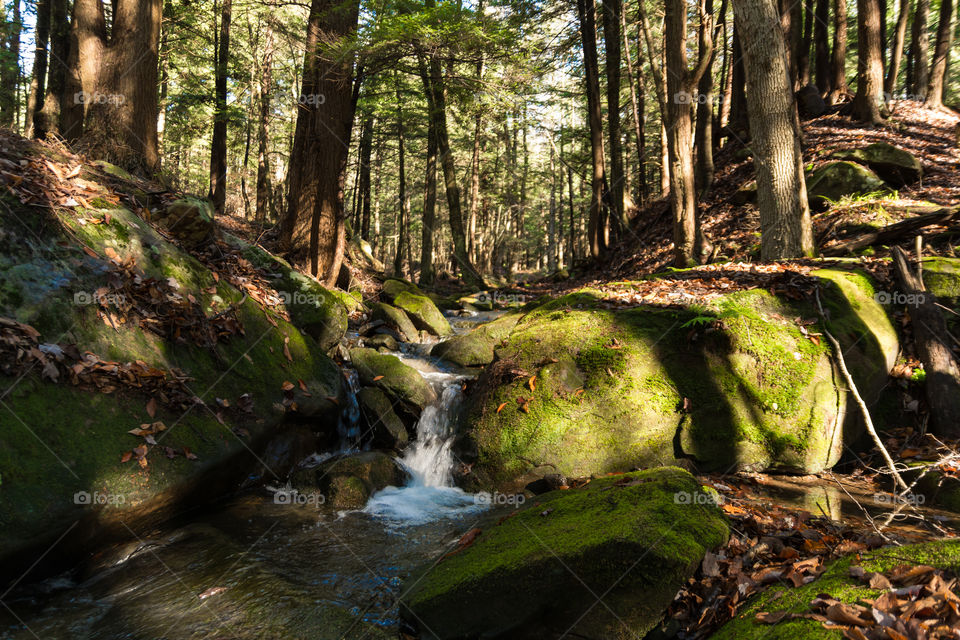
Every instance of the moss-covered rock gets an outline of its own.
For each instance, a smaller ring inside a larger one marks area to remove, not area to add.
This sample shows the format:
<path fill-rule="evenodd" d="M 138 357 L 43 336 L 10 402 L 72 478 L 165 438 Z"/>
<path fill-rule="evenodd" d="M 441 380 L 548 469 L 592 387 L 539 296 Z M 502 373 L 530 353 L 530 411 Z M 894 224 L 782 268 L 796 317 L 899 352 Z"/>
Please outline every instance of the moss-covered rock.
<path fill-rule="evenodd" d="M 173 236 L 189 247 L 199 246 L 211 240 L 215 229 L 213 204 L 208 200 L 195 197 L 183 197 L 156 211 L 152 215 L 152 221 L 164 228 Z"/>
<path fill-rule="evenodd" d="M 424 408 L 436 402 L 437 394 L 416 369 L 402 363 L 398 357 L 390 354 L 382 354 L 367 348 L 354 348 L 349 351 L 351 361 L 363 385 L 379 387 L 395 400 L 399 402 L 401 407 L 418 416 Z"/>
<path fill-rule="evenodd" d="M 319 489 L 325 497 L 325 504 L 342 509 L 358 509 L 363 507 L 372 493 L 388 486 L 400 486 L 406 481 L 406 474 L 390 455 L 379 452 L 371 451 L 342 456 L 324 463 L 316 467 L 295 472 L 290 479 L 291 485 L 302 493 L 308 494 Z"/>
<path fill-rule="evenodd" d="M 431 350 L 431 355 L 465 367 L 482 366 L 489 364 L 494 360 L 494 348 L 509 335 L 520 319 L 521 315 L 517 313 L 510 313 L 488 323 L 482 324 L 467 334 L 450 338 L 433 346 Z"/>
<path fill-rule="evenodd" d="M 404 311 L 388 304 L 380 302 L 377 302 L 372 304 L 372 319 L 381 321 L 398 332 L 401 339 L 407 342 L 418 342 L 419 334 L 413 323 Z"/>
<path fill-rule="evenodd" d="M 919 180 L 923 174 L 922 167 L 919 161 L 913 154 L 885 142 L 877 142 L 861 148 L 840 150 L 830 154 L 833 159 L 853 161 L 867 166 L 875 172 L 882 180 L 895 187 L 901 187 Z"/>
<path fill-rule="evenodd" d="M 250 453 L 261 450 L 288 414 L 283 404 L 285 382 L 301 380 L 318 396 L 343 399 L 343 384 L 339 369 L 312 337 L 262 306 L 222 280 L 132 212 L 124 208 L 68 210 L 53 219 L 50 210 L 23 208 L 0 209 L 0 314 L 34 326 L 42 343 L 75 344 L 81 353 L 88 350 L 106 361 L 139 362 L 172 374 L 176 369 L 202 404 L 167 403 L 158 395 L 154 415 L 146 409 L 152 395 L 121 384 L 111 394 L 82 390 L 63 380 L 55 384 L 41 379 L 36 371 L 5 377 L 0 452 L 0 564 L 10 568 L 34 546 L 46 548 L 71 526 L 80 523 L 53 553 L 75 553 L 85 545 L 149 528 L 177 509 L 233 489 L 257 462 Z M 114 317 L 100 317 L 92 294 L 104 287 L 109 295 L 130 295 L 130 291 L 115 291 L 115 269 L 108 257 L 114 255 L 120 260 L 132 260 L 145 278 L 155 278 L 208 317 L 220 314 L 234 315 L 243 332 L 224 333 L 214 344 L 201 346 L 170 331 L 147 331 L 115 305 L 107 309 Z M 149 446 L 144 469 L 134 461 L 121 464 L 121 456 L 145 442 L 127 431 L 153 421 L 163 421 L 168 429 L 156 437 L 159 446 Z M 108 500 L 85 505 L 73 499 L 79 491 Z M 336 404 L 329 403 L 334 415 L 315 413 L 319 425 L 336 419 Z"/>
<path fill-rule="evenodd" d="M 399 344 L 395 338 L 391 335 L 386 333 L 376 333 L 371 336 L 365 337 L 363 340 L 365 346 L 379 350 L 384 349 L 388 351 L 398 351 L 400 348 Z"/>
<path fill-rule="evenodd" d="M 381 291 L 383 296 L 387 302 L 392 302 L 401 292 L 407 292 L 419 295 L 425 295 L 423 291 L 416 285 L 408 281 L 397 279 L 388 279 L 383 283 Z"/>
<path fill-rule="evenodd" d="M 368 427 L 373 432 L 373 440 L 375 445 L 383 448 L 401 450 L 408 444 L 409 437 L 403 422 L 395 412 L 390 398 L 380 389 L 373 387 L 364 387 L 358 392 L 357 397 L 361 410 L 366 419 Z"/>
<path fill-rule="evenodd" d="M 860 420 L 834 368 L 827 343 L 804 335 L 817 332 L 816 326 L 802 327 L 793 319 L 818 317 L 812 302 L 777 299 L 764 290 L 749 290 L 723 296 L 698 311 L 677 311 L 642 307 L 623 310 L 605 309 L 600 292 L 580 291 L 527 312 L 495 352 L 499 361 L 488 367 L 466 405 L 461 424 L 460 458 L 475 463 L 469 481 L 480 487 L 507 487 L 528 482 L 529 475 L 552 471 L 571 477 L 689 460 L 708 470 L 776 469 L 816 473 L 838 461 L 844 441 L 854 441 L 861 433 Z M 845 359 L 868 402 L 876 402 L 899 348 L 896 333 L 882 306 L 875 301 L 871 280 L 857 272 L 826 270 L 817 272 L 823 282 L 822 300 L 831 317 L 830 329 L 845 348 Z"/>
<path fill-rule="evenodd" d="M 525 504 L 515 515 L 483 529 L 472 544 L 418 570 L 408 580 L 401 603 L 401 615 L 411 624 L 420 628 L 423 638 L 550 638 L 566 634 L 577 637 L 600 638 L 641 637 L 654 626 L 685 580 L 693 574 L 707 550 L 724 543 L 729 533 L 724 516 L 689 473 L 676 468 L 662 468 L 594 480 L 582 488 L 549 492 Z M 603 605 L 595 602 L 602 593 Z"/>
<path fill-rule="evenodd" d="M 811 613 L 810 602 L 823 593 L 845 603 L 856 603 L 861 600 L 878 598 L 884 591 L 871 588 L 850 575 L 850 568 L 856 561 L 856 555 L 838 560 L 816 580 L 796 588 L 776 585 L 756 597 L 732 620 L 711 636 L 711 640 L 785 640 L 822 638 L 827 639 L 838 638 L 837 631 L 825 629 L 820 621 L 805 619 L 790 619 L 772 626 L 757 622 L 755 618 L 758 613 L 767 612 Z M 953 539 L 933 541 L 921 544 L 885 548 L 861 555 L 861 567 L 868 572 L 884 572 L 903 564 L 932 566 L 955 574 L 960 572 L 960 541 Z"/>
<path fill-rule="evenodd" d="M 394 299 L 394 305 L 405 312 L 417 328 L 431 333 L 440 337 L 444 337 L 453 333 L 452 329 L 446 318 L 430 298 L 426 296 L 405 291 L 398 294 Z"/>
<path fill-rule="evenodd" d="M 854 162 L 838 161 L 823 165 L 806 178 L 807 193 L 810 203 L 815 206 L 822 206 L 839 200 L 847 196 L 861 196 L 873 193 L 891 193 L 890 187 L 871 170 Z"/>
<path fill-rule="evenodd" d="M 960 259 L 939 257 L 923 259 L 923 279 L 928 291 L 932 293 L 942 305 L 952 308 L 955 312 L 960 313 Z M 948 325 L 955 327 L 960 327 L 960 318 L 952 314 L 944 313 Z"/>

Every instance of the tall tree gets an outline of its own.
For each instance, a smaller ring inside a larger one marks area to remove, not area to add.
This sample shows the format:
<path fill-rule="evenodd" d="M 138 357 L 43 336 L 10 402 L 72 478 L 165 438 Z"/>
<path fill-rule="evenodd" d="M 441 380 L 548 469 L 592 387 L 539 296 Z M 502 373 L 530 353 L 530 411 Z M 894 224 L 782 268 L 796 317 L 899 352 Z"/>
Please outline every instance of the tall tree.
<path fill-rule="evenodd" d="M 830 0 L 817 0 L 815 11 L 814 37 L 815 49 L 815 83 L 823 96 L 831 92 L 830 48 L 829 31 Z"/>
<path fill-rule="evenodd" d="M 212 201 L 216 210 L 222 213 L 225 208 L 227 172 L 227 128 L 228 122 L 227 95 L 230 30 L 232 14 L 232 0 L 220 0 L 221 4 L 219 34 L 215 41 L 215 101 L 213 131 L 211 145 L 209 197 Z"/>
<path fill-rule="evenodd" d="M 952 41 L 952 22 L 953 0 L 941 0 L 939 19 L 934 54 L 931 64 L 925 102 L 926 108 L 937 109 L 943 106 L 946 73 L 948 64 L 948 58 Z"/>
<path fill-rule="evenodd" d="M 590 202 L 588 232 L 588 244 L 590 256 L 597 259 L 606 248 L 602 224 L 604 204 L 604 185 L 606 180 L 605 172 L 603 130 L 600 97 L 598 62 L 596 40 L 596 0 L 577 0 L 577 6 L 583 52 L 584 74 L 586 83 L 592 164 L 592 196 Z"/>
<path fill-rule="evenodd" d="M 881 108 L 883 101 L 883 66 L 880 34 L 881 28 L 879 0 L 858 0 L 858 72 L 857 91 L 853 105 L 853 116 L 862 121 L 877 124 L 882 123 Z"/>
<path fill-rule="evenodd" d="M 831 65 L 832 69 L 831 89 L 827 100 L 829 104 L 836 104 L 841 101 L 848 91 L 846 75 L 847 23 L 847 0 L 833 0 L 834 8 L 834 29 Z"/>
<path fill-rule="evenodd" d="M 700 57 L 709 56 L 708 66 L 697 87 L 698 97 L 696 109 L 695 144 L 697 153 L 696 164 L 696 188 L 699 198 L 704 197 L 709 190 L 714 178 L 715 169 L 713 157 L 713 81 L 712 62 L 715 56 L 716 50 L 713 44 L 714 35 L 711 25 L 702 20 L 699 30 L 698 47 Z M 709 15 L 713 13 L 713 0 L 704 0 L 705 13 Z M 725 20 L 726 1 L 721 4 L 718 20 Z"/>
<path fill-rule="evenodd" d="M 74 0 L 66 93 L 62 111 L 63 133 L 68 140 L 77 141 L 87 153 L 135 171 L 151 174 L 159 169 L 157 124 L 158 106 L 158 53 L 161 19 L 161 0 L 115 0 L 109 30 L 102 0 Z"/>
<path fill-rule="evenodd" d="M 272 18 L 268 17 L 265 23 L 265 40 L 262 51 L 262 60 L 260 64 L 259 89 L 258 140 L 257 163 L 256 214 L 258 221 L 263 222 L 272 216 L 272 190 L 271 186 L 269 148 L 270 143 L 269 134 L 271 107 L 271 96 L 273 89 L 273 77 L 274 35 Z"/>
<path fill-rule="evenodd" d="M 406 152 L 405 135 L 405 126 L 403 114 L 403 105 L 399 81 L 397 81 L 396 89 L 398 162 L 398 182 L 397 223 L 396 227 L 397 241 L 393 264 L 394 276 L 403 277 L 403 257 L 404 249 L 408 242 L 407 238 L 409 222 L 409 198 L 406 191 L 406 180 L 405 157 Z"/>
<path fill-rule="evenodd" d="M 911 12 L 911 4 L 910 0 L 900 0 L 898 17 L 895 28 L 894 39 L 890 55 L 890 59 L 884 84 L 884 91 L 890 96 L 896 93 L 897 86 L 897 82 L 900 71 L 909 16 Z"/>
<path fill-rule="evenodd" d="M 603 0 L 603 33 L 606 53 L 607 105 L 607 112 L 610 165 L 610 204 L 611 215 L 618 223 L 622 232 L 626 232 L 628 225 L 624 209 L 624 182 L 625 178 L 621 142 L 620 101 L 621 85 L 621 35 L 620 31 L 622 8 L 622 0 Z"/>
<path fill-rule="evenodd" d="M 815 19 L 814 4 L 814 0 L 804 0 L 803 9 L 804 18 L 803 27 L 803 31 L 798 58 L 798 65 L 799 85 L 804 86 L 811 82 L 810 63 L 810 52 L 812 45 L 812 39 Z"/>
<path fill-rule="evenodd" d="M 39 121 L 35 126 L 34 136 L 43 139 L 49 133 L 59 133 L 61 129 L 61 107 L 64 96 L 68 71 L 67 62 L 69 58 L 71 28 L 69 19 L 68 0 L 51 0 L 50 31 L 50 49 L 48 61 L 48 73 L 46 85 L 46 94 L 43 99 Z"/>
<path fill-rule="evenodd" d="M 741 31 L 747 77 L 751 135 L 757 179 L 757 198 L 761 221 L 761 256 L 763 260 L 775 260 L 812 255 L 813 247 L 810 215 L 807 199 L 799 134 L 796 127 L 794 95 L 788 82 L 784 44 L 776 29 L 778 17 L 773 0 L 733 0 L 737 25 Z"/>
<path fill-rule="evenodd" d="M 712 52 L 712 39 L 709 47 L 701 53 L 696 68 L 689 68 L 686 51 L 687 31 L 686 0 L 667 0 L 665 10 L 664 38 L 666 57 L 668 96 L 665 123 L 667 131 L 670 172 L 670 193 L 674 227 L 674 257 L 676 265 L 684 267 L 700 263 L 709 255 L 710 247 L 702 231 L 698 214 L 693 153 L 693 123 L 691 103 L 696 87 L 709 65 Z M 702 2 L 699 7 L 700 21 L 709 21 Z"/>
<path fill-rule="evenodd" d="M 34 61 L 28 97 L 24 136 L 29 137 L 35 136 L 42 139 L 46 134 L 43 127 L 41 114 L 42 104 L 46 89 L 46 82 L 50 25 L 52 8 L 50 0 L 38 0 L 37 4 Z"/>
<path fill-rule="evenodd" d="M 361 134 L 358 149 L 358 183 L 357 187 L 359 200 L 358 209 L 358 225 L 352 230 L 355 236 L 368 240 L 372 202 L 371 197 L 371 164 L 374 132 L 376 121 L 372 115 L 368 115 L 364 118 L 361 128 Z"/>
<path fill-rule="evenodd" d="M 929 51 L 929 43 L 928 24 L 930 9 L 930 0 L 917 0 L 916 10 L 912 27 L 911 42 L 911 51 L 912 67 L 910 92 L 919 100 L 925 100 L 929 79 L 929 69 L 928 65 Z"/>
<path fill-rule="evenodd" d="M 430 285 L 435 281 L 433 246 L 436 222 L 437 182 L 437 166 L 438 144 L 436 121 L 430 115 L 430 101 L 428 100 L 428 119 L 426 162 L 424 184 L 424 196 L 422 220 L 421 263 L 419 282 L 423 285 Z M 433 94 L 429 88 L 430 78 L 426 63 L 421 55 L 419 61 L 421 77 L 425 91 L 428 96 Z"/>
<path fill-rule="evenodd" d="M 285 253 L 295 258 L 302 258 L 306 248 L 311 273 L 331 287 L 338 277 L 345 247 L 344 181 L 355 108 L 353 85 L 353 57 L 349 52 L 349 42 L 358 24 L 359 0 L 343 3 L 336 0 L 312 0 L 308 21 L 302 85 L 297 107 L 297 118 L 288 171 L 289 198 L 287 212 L 282 222 L 280 240 Z"/>
<path fill-rule="evenodd" d="M 2 24 L 4 31 L 2 35 L 5 41 L 0 52 L 0 126 L 12 126 L 17 122 L 18 108 L 18 93 L 21 74 L 20 69 L 20 42 L 22 27 L 20 0 L 13 0 L 11 17 L 9 21 L 4 20 Z"/>

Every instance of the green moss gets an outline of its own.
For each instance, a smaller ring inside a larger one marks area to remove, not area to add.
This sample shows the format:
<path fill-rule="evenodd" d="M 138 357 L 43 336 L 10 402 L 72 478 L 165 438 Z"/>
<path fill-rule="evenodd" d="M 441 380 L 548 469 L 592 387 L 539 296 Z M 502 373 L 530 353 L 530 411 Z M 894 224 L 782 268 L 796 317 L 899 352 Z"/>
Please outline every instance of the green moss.
<path fill-rule="evenodd" d="M 428 331 L 433 334 L 442 337 L 447 336 L 453 333 L 448 321 L 429 297 L 412 293 L 408 291 L 402 291 L 394 297 L 394 305 L 405 312 L 417 328 Z"/>
<path fill-rule="evenodd" d="M 393 355 L 379 353 L 371 349 L 363 348 L 350 349 L 350 359 L 359 376 L 362 383 L 369 386 L 377 386 L 418 414 L 424 408 L 436 401 L 436 394 L 422 376 L 414 369 L 406 365 Z"/>

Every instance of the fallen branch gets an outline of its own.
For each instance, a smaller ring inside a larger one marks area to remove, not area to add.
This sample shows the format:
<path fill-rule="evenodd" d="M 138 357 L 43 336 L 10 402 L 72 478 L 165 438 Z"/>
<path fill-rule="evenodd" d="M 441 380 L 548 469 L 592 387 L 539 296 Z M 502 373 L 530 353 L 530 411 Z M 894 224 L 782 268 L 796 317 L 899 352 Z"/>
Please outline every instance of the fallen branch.
<path fill-rule="evenodd" d="M 857 236 L 853 239 L 836 246 L 826 249 L 822 253 L 826 256 L 839 256 L 854 252 L 869 246 L 891 244 L 913 235 L 920 229 L 930 226 L 946 224 L 950 222 L 960 220 L 960 207 L 940 209 L 931 213 L 916 216 L 884 227 L 876 231 Z"/>

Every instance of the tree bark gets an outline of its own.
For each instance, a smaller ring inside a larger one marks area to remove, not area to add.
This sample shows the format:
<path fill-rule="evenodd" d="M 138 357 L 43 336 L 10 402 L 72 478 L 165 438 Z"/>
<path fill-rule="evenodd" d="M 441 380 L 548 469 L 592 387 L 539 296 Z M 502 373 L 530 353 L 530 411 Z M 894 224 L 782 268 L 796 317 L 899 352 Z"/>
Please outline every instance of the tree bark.
<path fill-rule="evenodd" d="M 812 42 L 813 28 L 813 24 L 815 20 L 814 9 L 814 0 L 805 0 L 803 5 L 804 13 L 803 33 L 800 45 L 800 49 L 798 59 L 798 66 L 799 82 L 800 86 L 805 86 L 810 83 L 811 79 L 810 68 L 810 53 Z"/>
<path fill-rule="evenodd" d="M 953 0 L 942 0 L 939 18 L 938 27 L 933 59 L 931 63 L 925 102 L 925 106 L 929 109 L 937 109 L 943 106 L 943 101 L 948 57 L 952 41 L 952 24 Z"/>
<path fill-rule="evenodd" d="M 51 0 L 50 53 L 48 60 L 48 70 L 46 90 L 40 115 L 40 123 L 35 127 L 34 136 L 41 139 L 50 133 L 59 134 L 61 130 L 61 105 L 63 100 L 68 70 L 67 65 L 70 43 L 70 27 L 67 0 Z"/>
<path fill-rule="evenodd" d="M 63 135 L 90 155 L 116 164 L 132 171 L 153 175 L 159 168 L 157 124 L 158 112 L 158 54 L 161 19 L 161 0 L 117 0 L 109 34 L 101 0 L 75 0 L 74 5 L 66 92 L 62 111 Z"/>
<path fill-rule="evenodd" d="M 630 92 L 631 108 L 636 144 L 638 175 L 638 199 L 640 208 L 644 206 L 648 198 L 648 190 L 645 166 L 645 142 L 644 121 L 645 117 L 643 97 L 644 93 L 641 88 L 639 100 L 635 84 L 642 80 L 641 76 L 635 75 L 630 51 L 625 14 L 621 10 L 621 27 L 623 35 L 623 50 L 627 63 L 627 79 Z M 643 64 L 643 54 L 638 42 L 637 54 L 638 58 L 637 68 L 642 70 Z"/>
<path fill-rule="evenodd" d="M 3 23 L 5 41 L 3 45 L 3 57 L 0 61 L 0 126 L 12 127 L 18 122 L 18 91 L 21 74 L 19 65 L 20 59 L 20 39 L 22 28 L 20 5 L 20 0 L 13 0 L 11 21 Z"/>
<path fill-rule="evenodd" d="M 831 88 L 830 51 L 829 32 L 830 0 L 817 0 L 815 12 L 814 36 L 815 46 L 815 82 L 822 95 L 829 95 Z"/>
<path fill-rule="evenodd" d="M 878 124 L 882 123 L 881 109 L 883 102 L 883 67 L 880 32 L 881 28 L 880 13 L 878 0 L 858 0 L 858 74 L 857 91 L 853 105 L 853 114 L 855 118 L 868 123 Z"/>
<path fill-rule="evenodd" d="M 584 66 L 587 96 L 592 164 L 592 178 L 591 183 L 592 193 L 589 216 L 588 235 L 589 254 L 595 259 L 600 257 L 604 249 L 602 227 L 605 175 L 603 132 L 597 55 L 595 14 L 596 10 L 595 0 L 577 0 L 577 5 L 583 51 Z"/>
<path fill-rule="evenodd" d="M 371 164 L 375 118 L 369 114 L 364 120 L 361 127 L 361 136 L 358 150 L 359 172 L 358 186 L 359 198 L 358 223 L 354 230 L 354 234 L 368 241 L 371 210 Z"/>
<path fill-rule="evenodd" d="M 909 16 L 911 11 L 910 0 L 900 0 L 898 17 L 895 29 L 893 44 L 890 55 L 890 60 L 887 70 L 884 86 L 884 90 L 888 97 L 892 98 L 897 89 L 897 82 L 900 71 Z"/>
<path fill-rule="evenodd" d="M 25 137 L 45 138 L 46 132 L 43 125 L 41 112 L 43 99 L 45 94 L 48 56 L 48 49 L 52 9 L 50 0 L 38 0 L 37 6 L 34 62 L 30 85 L 25 123 Z"/>
<path fill-rule="evenodd" d="M 620 101 L 621 83 L 621 32 L 622 0 L 603 0 L 603 32 L 606 52 L 607 102 L 607 111 L 610 164 L 610 215 L 619 225 L 621 234 L 625 233 L 629 226 L 624 209 L 624 168 L 621 144 Z"/>
<path fill-rule="evenodd" d="M 214 119 L 211 146 L 209 185 L 208 197 L 212 200 L 216 212 L 224 213 L 225 208 L 227 168 L 227 127 L 228 123 L 227 96 L 230 26 L 232 15 L 232 0 L 222 0 L 218 42 L 215 42 L 215 98 Z"/>
<path fill-rule="evenodd" d="M 257 163 L 256 212 L 258 222 L 262 223 L 272 216 L 272 203 L 269 150 L 269 130 L 271 107 L 271 100 L 273 88 L 272 69 L 274 47 L 273 20 L 267 19 L 265 29 L 265 41 L 262 53 L 263 57 L 260 68 L 259 87 L 258 142 Z"/>
<path fill-rule="evenodd" d="M 284 253 L 296 260 L 304 258 L 304 249 L 310 260 L 310 272 L 328 286 L 333 286 L 339 274 L 345 243 L 344 200 L 344 180 L 355 107 L 353 87 L 353 57 L 343 51 L 357 27 L 360 0 L 353 0 L 347 5 L 331 0 L 312 0 L 308 23 L 302 87 L 297 106 L 297 119 L 288 172 L 289 194 L 287 212 L 281 226 L 281 243 Z"/>
<path fill-rule="evenodd" d="M 764 262 L 813 255 L 812 231 L 803 170 L 803 160 L 794 115 L 796 108 L 792 91 L 787 79 L 783 42 L 776 30 L 777 12 L 772 0 L 734 0 L 737 24 L 741 31 L 747 77 L 752 149 L 755 153 L 754 164 L 757 176 L 757 198 L 761 221 L 761 257 Z"/>
<path fill-rule="evenodd" d="M 912 82 L 910 89 L 910 93 L 914 94 L 915 99 L 923 101 L 926 97 L 929 79 L 929 69 L 928 65 L 929 51 L 929 35 L 927 29 L 930 10 L 930 0 L 917 0 L 916 11 L 912 28 L 911 57 L 913 61 Z"/>
<path fill-rule="evenodd" d="M 841 101 L 848 91 L 845 69 L 846 65 L 847 23 L 847 0 L 833 0 L 834 6 L 834 31 L 832 57 L 832 71 L 831 88 L 827 102 L 832 105 Z"/>
<path fill-rule="evenodd" d="M 738 134 L 742 132 L 746 135 L 749 127 L 749 119 L 746 94 L 746 76 L 744 67 L 742 43 L 735 20 L 732 42 L 732 56 L 734 61 L 732 67 L 732 79 L 730 113 L 728 128 Z"/>
<path fill-rule="evenodd" d="M 697 89 L 697 98 L 695 136 L 695 146 L 697 151 L 695 184 L 698 198 L 704 198 L 710 189 L 714 178 L 715 169 L 713 157 L 713 74 L 712 65 L 715 53 L 712 27 L 705 22 L 700 25 L 698 40 L 698 50 L 701 57 L 708 56 L 709 60 L 706 70 L 700 80 Z M 713 0 L 704 0 L 705 13 L 709 15 L 713 14 Z M 720 20 L 722 20 L 726 6 L 724 2 L 720 10 Z"/>
<path fill-rule="evenodd" d="M 397 235 L 397 242 L 393 265 L 395 276 L 403 278 L 403 255 L 407 240 L 409 221 L 408 212 L 408 196 L 406 192 L 405 155 L 405 127 L 403 117 L 402 97 L 398 80 L 396 88 L 397 112 L 398 171 L 398 202 L 396 231 Z"/>
<path fill-rule="evenodd" d="M 425 92 L 428 97 L 428 129 L 426 163 L 426 173 L 424 181 L 424 199 L 422 219 L 421 268 L 419 282 L 423 285 L 431 285 L 435 279 L 433 264 L 433 244 L 436 220 L 437 182 L 437 151 L 438 147 L 437 130 L 435 120 L 431 115 L 432 103 L 432 92 L 429 86 L 430 80 L 425 61 L 421 58 L 419 62 L 421 74 Z"/>

